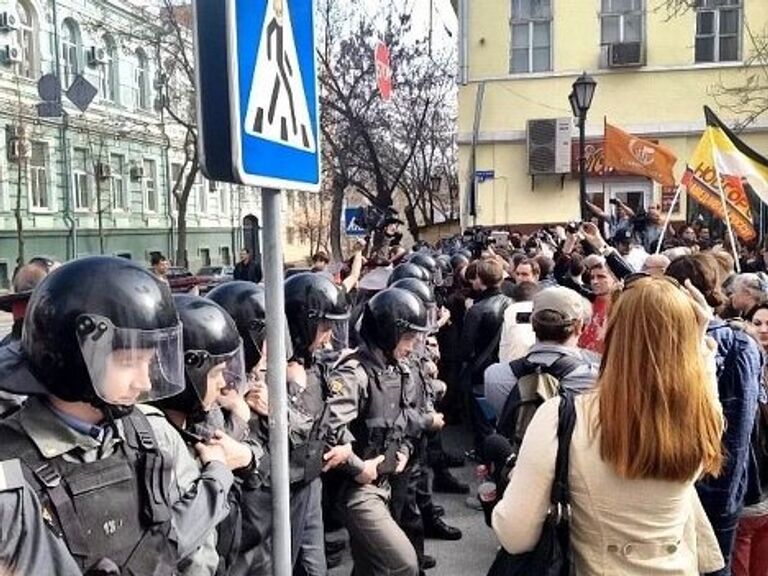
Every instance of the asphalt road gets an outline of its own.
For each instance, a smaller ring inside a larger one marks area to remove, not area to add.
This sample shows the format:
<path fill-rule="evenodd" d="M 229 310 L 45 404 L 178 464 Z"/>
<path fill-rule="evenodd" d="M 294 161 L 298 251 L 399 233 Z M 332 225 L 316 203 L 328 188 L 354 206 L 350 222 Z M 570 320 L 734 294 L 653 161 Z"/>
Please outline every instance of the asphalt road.
<path fill-rule="evenodd" d="M 427 576 L 485 576 L 496 554 L 498 543 L 491 529 L 484 523 L 483 512 L 471 509 L 465 503 L 467 497 L 462 495 L 435 494 L 434 498 L 437 503 L 445 507 L 446 511 L 444 519 L 447 523 L 462 530 L 464 536 L 458 541 L 449 541 L 427 540 L 425 546 L 425 552 L 437 559 L 437 566 L 427 572 Z M 452 427 L 445 431 L 444 443 L 451 452 L 462 452 L 469 448 L 468 436 L 460 427 Z M 467 463 L 464 468 L 454 470 L 455 475 L 471 485 L 471 494 L 476 494 L 477 482 L 474 476 L 474 463 Z M 345 550 L 343 564 L 329 572 L 329 576 L 350 576 L 352 567 L 348 546 Z"/>

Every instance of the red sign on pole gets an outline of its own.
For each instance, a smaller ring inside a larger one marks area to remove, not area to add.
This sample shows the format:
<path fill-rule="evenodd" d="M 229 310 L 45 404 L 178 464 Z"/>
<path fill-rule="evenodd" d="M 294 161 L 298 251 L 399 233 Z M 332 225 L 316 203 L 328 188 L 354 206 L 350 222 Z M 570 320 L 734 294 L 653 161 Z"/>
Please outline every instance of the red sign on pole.
<path fill-rule="evenodd" d="M 390 53 L 388 47 L 383 42 L 379 42 L 376 47 L 375 52 L 375 62 L 377 85 L 383 101 L 388 101 L 391 99 L 392 89 L 392 73 L 390 63 Z"/>

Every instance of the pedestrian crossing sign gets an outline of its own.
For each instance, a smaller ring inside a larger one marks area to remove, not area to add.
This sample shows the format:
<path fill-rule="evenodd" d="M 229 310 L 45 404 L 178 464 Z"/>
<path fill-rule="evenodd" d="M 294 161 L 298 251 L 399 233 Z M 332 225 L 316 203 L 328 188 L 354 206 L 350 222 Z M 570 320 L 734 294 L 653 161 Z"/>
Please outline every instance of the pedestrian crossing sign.
<path fill-rule="evenodd" d="M 364 209 L 361 207 L 351 207 L 345 209 L 344 215 L 345 233 L 348 236 L 364 236 L 366 233 L 366 229 L 362 224 L 364 221 Z"/>
<path fill-rule="evenodd" d="M 315 0 L 196 0 L 196 52 L 198 60 L 198 85 L 201 125 L 201 160 L 205 173 L 217 179 L 270 188 L 318 191 L 320 184 L 319 112 L 313 4 Z M 225 41 L 217 42 L 224 35 Z"/>

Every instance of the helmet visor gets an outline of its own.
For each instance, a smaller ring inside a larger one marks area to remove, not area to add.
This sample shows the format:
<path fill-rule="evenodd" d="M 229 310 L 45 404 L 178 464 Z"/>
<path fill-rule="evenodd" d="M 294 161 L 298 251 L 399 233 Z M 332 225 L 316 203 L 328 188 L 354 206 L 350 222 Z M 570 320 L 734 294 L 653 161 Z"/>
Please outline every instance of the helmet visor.
<path fill-rule="evenodd" d="M 426 306 L 427 312 L 427 325 L 429 328 L 430 332 L 437 332 L 438 314 L 438 310 L 437 305 L 431 304 Z"/>
<path fill-rule="evenodd" d="M 340 351 L 348 348 L 349 340 L 349 321 L 348 316 L 341 319 L 337 319 L 323 318 L 318 325 L 318 333 L 330 331 L 331 333 L 329 344 L 333 350 Z"/>
<path fill-rule="evenodd" d="M 154 330 L 127 329 L 115 327 L 108 318 L 95 315 L 82 315 L 77 319 L 76 332 L 81 353 L 88 371 L 94 391 L 99 398 L 109 404 L 127 406 L 173 396 L 184 390 L 182 325 Z"/>
<path fill-rule="evenodd" d="M 206 411 L 211 409 L 223 390 L 232 390 L 239 394 L 243 394 L 247 386 L 243 349 L 242 344 L 230 353 L 215 355 L 210 354 L 206 351 L 194 350 L 185 351 L 185 368 L 188 379 L 194 387 L 202 406 Z"/>

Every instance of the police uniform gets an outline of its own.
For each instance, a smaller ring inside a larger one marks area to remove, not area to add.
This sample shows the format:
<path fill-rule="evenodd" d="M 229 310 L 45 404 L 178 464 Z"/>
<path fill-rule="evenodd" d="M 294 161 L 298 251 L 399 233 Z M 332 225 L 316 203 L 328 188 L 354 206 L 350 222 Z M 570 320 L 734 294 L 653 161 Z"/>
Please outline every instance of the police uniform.
<path fill-rule="evenodd" d="M 347 478 L 342 490 L 340 511 L 350 535 L 350 545 L 355 565 L 355 573 L 373 576 L 414 576 L 419 573 L 416 552 L 405 534 L 392 517 L 388 507 L 391 494 L 389 478 L 397 464 L 396 457 L 397 452 L 410 456 L 412 448 L 406 438 L 408 398 L 410 371 L 405 364 L 387 364 L 382 352 L 363 345 L 357 351 L 342 359 L 329 376 L 329 422 L 336 435 L 337 444 L 353 443 L 355 452 L 344 468 Z M 374 483 L 362 485 L 353 480 L 363 469 L 363 461 L 385 454 L 386 459 L 379 467 L 379 477 Z"/>
<path fill-rule="evenodd" d="M 0 499 L 4 531 L 10 526 L 38 525 L 37 516 L 43 519 L 51 534 L 68 549 L 81 569 L 86 569 L 102 558 L 109 558 L 122 566 L 125 574 L 143 574 L 149 565 L 156 574 L 172 574 L 177 569 L 182 575 L 214 575 L 218 562 L 213 529 L 228 513 L 226 495 L 232 483 L 232 474 L 221 462 L 210 462 L 201 474 L 178 434 L 155 407 L 140 406 L 130 415 L 114 421 L 114 426 L 92 426 L 88 431 L 79 423 L 56 411 L 43 399 L 33 396 L 20 411 L 0 423 L 0 461 L 19 456 L 26 479 L 37 494 L 28 496 L 35 505 L 23 508 Z M 36 539 L 28 537 L 18 544 L 15 558 L 36 557 L 33 562 L 54 563 L 50 553 L 59 551 L 52 546 L 38 548 Z M 158 477 L 136 477 L 130 454 L 154 452 L 161 458 L 162 466 L 146 466 L 146 472 Z M 128 431 L 139 421 L 147 422 L 149 429 Z M 154 502 L 147 502 L 148 495 L 141 495 L 142 488 L 148 489 Z M 19 571 L 22 567 L 13 561 L 10 568 Z M 45 572 L 20 570 L 25 575 Z M 151 525 L 144 513 L 152 514 Z M 138 442 L 144 446 L 127 447 Z"/>

